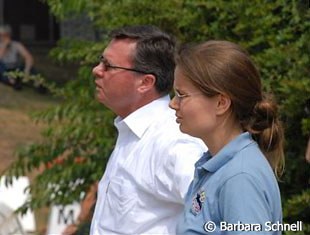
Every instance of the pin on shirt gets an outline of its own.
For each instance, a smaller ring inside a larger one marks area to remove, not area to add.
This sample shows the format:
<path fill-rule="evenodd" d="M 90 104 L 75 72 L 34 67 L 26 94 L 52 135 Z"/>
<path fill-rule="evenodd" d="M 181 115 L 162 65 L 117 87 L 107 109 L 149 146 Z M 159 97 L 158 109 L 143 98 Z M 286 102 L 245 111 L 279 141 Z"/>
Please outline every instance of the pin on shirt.
<path fill-rule="evenodd" d="M 202 189 L 201 188 L 193 198 L 192 201 L 192 205 L 191 212 L 195 215 L 199 214 L 201 210 L 203 205 L 206 198 L 206 194 L 204 190 Z"/>

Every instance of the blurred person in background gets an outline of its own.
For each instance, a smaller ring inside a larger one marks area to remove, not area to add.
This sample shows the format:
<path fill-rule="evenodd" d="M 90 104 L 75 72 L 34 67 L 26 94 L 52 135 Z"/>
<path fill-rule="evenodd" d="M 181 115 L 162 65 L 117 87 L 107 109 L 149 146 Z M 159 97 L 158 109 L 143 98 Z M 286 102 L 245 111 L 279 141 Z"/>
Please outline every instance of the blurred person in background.
<path fill-rule="evenodd" d="M 10 25 L 0 25 L 0 81 L 13 86 L 16 89 L 21 89 L 22 82 L 20 77 L 15 79 L 11 78 L 4 73 L 17 70 L 25 72 L 25 78 L 32 73 L 34 73 L 33 64 L 33 57 L 27 49 L 22 43 L 12 40 L 12 31 Z"/>
<path fill-rule="evenodd" d="M 80 212 L 77 218 L 74 222 L 74 223 L 67 226 L 64 230 L 61 235 L 82 235 L 89 234 L 89 231 L 91 220 L 95 206 L 97 195 L 98 182 L 94 183 L 96 184 L 91 185 L 91 186 L 85 197 L 80 204 L 81 207 Z"/>

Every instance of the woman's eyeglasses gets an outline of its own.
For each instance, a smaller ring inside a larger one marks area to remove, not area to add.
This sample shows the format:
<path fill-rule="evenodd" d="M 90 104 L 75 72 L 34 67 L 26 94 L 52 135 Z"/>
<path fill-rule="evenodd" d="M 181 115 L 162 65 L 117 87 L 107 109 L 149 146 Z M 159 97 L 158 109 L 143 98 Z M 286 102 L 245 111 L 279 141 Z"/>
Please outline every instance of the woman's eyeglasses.
<path fill-rule="evenodd" d="M 178 101 L 180 101 L 185 98 L 188 97 L 189 97 L 197 95 L 203 95 L 203 94 L 202 92 L 198 92 L 190 94 L 181 94 L 179 91 L 175 90 L 174 91 L 175 97 L 176 97 Z"/>

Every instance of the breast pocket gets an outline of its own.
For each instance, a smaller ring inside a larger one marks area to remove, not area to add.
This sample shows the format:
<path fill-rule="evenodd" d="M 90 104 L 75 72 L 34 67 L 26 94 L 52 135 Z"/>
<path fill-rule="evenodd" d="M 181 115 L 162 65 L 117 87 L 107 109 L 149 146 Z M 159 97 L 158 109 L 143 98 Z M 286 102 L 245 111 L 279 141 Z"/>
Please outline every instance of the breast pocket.
<path fill-rule="evenodd" d="M 137 193 L 134 186 L 126 179 L 118 178 L 112 178 L 109 183 L 106 192 L 106 199 L 103 207 L 105 218 L 102 218 L 101 225 L 106 230 L 111 231 L 117 233 L 127 234 L 131 234 L 135 231 L 136 227 L 134 221 L 136 216 L 137 197 Z"/>

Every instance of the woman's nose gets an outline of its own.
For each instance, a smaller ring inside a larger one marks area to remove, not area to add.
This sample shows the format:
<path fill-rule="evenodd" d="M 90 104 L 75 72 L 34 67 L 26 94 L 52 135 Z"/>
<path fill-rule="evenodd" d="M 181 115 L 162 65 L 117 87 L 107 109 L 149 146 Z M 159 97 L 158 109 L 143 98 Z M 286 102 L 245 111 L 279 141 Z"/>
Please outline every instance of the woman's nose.
<path fill-rule="evenodd" d="M 179 104 L 176 97 L 173 97 L 169 104 L 169 106 L 171 109 L 178 110 L 179 106 Z"/>

